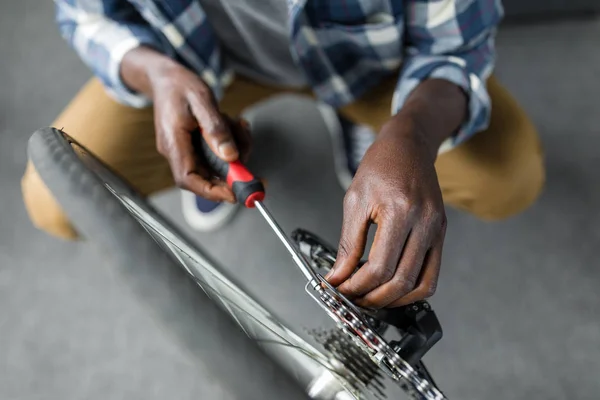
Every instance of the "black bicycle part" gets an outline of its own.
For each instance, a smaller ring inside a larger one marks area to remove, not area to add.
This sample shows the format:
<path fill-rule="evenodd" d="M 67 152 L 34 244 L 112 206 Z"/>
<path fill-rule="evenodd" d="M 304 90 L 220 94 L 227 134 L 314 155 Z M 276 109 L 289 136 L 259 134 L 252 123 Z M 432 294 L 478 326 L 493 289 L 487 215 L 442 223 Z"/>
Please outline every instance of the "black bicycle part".
<path fill-rule="evenodd" d="M 394 326 L 400 335 L 402 339 L 390 343 L 395 352 L 403 359 L 414 367 L 421 368 L 430 379 L 429 374 L 421 361 L 422 357 L 440 340 L 443 334 L 441 326 L 437 317 L 429 303 L 425 301 L 420 301 L 401 307 L 376 310 L 361 309 L 370 326 L 380 334 L 384 334 L 389 326 Z M 303 229 L 296 229 L 291 236 L 302 254 L 313 268 L 318 269 L 322 268 L 328 270 L 332 268 L 335 262 L 337 250 L 317 235 Z M 364 265 L 365 261 L 361 261 L 358 267 Z"/>

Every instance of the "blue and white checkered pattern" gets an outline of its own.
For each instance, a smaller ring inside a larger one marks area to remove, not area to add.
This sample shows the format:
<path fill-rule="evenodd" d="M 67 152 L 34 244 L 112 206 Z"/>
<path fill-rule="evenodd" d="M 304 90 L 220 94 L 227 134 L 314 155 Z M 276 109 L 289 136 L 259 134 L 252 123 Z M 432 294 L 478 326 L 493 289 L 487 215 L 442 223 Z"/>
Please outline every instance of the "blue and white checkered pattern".
<path fill-rule="evenodd" d="M 400 73 L 391 109 L 391 115 L 400 109 L 413 89 L 425 78 L 439 78 L 448 80 L 463 88 L 469 97 L 469 116 L 459 131 L 443 145 L 443 149 L 449 149 L 487 127 L 490 114 L 490 102 L 485 83 L 493 68 L 495 30 L 503 15 L 501 0 L 287 0 L 289 11 L 290 40 L 292 56 L 305 73 L 308 82 L 321 100 L 335 107 L 350 103 L 390 74 Z M 175 59 L 197 72 L 212 89 L 217 98 L 221 98 L 224 89 L 231 80 L 232 74 L 224 68 L 217 38 L 198 0 L 55 0 L 58 24 L 63 37 L 69 42 L 117 100 L 134 107 L 149 105 L 149 99 L 128 89 L 122 82 L 119 72 L 120 63 L 126 52 L 140 45 L 150 46 Z"/>

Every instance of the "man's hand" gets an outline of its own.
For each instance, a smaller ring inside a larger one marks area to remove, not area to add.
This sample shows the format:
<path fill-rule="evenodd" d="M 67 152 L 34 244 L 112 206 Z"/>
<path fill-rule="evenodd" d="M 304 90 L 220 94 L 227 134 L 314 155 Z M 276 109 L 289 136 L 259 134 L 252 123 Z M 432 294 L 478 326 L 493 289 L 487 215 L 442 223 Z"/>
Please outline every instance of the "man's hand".
<path fill-rule="evenodd" d="M 224 181 L 213 179 L 209 171 L 192 145 L 192 134 L 200 132 L 215 154 L 226 161 L 235 161 L 239 155 L 237 144 L 242 152 L 243 159 L 250 148 L 250 138 L 247 126 L 220 113 L 209 87 L 196 75 L 182 67 L 176 66 L 167 69 L 153 79 L 153 84 L 156 138 L 158 151 L 168 159 L 176 182 L 179 187 L 193 192 L 205 198 L 217 201 L 222 200 L 235 202 L 234 194 Z"/>
<path fill-rule="evenodd" d="M 364 157 L 344 200 L 344 217 L 336 265 L 326 279 L 360 306 L 371 308 L 396 307 L 429 297 L 436 289 L 446 228 L 445 210 L 434 164 L 439 146 L 460 124 L 466 112 L 466 98 L 460 89 L 448 82 L 432 80 L 421 84 L 410 97 L 402 111 L 387 122 Z M 367 262 L 355 272 L 365 248 L 370 223 L 378 224 L 375 238 Z"/>
<path fill-rule="evenodd" d="M 212 150 L 222 159 L 229 162 L 234 161 L 240 157 L 245 160 L 249 152 L 251 144 L 248 124 L 244 121 L 235 120 L 219 112 L 217 104 L 209 87 L 195 74 L 184 67 L 148 48 L 140 47 L 129 52 L 123 60 L 121 72 L 124 80 L 133 88 L 151 96 L 154 102 L 155 125 L 157 149 L 169 162 L 176 184 L 180 187 L 210 200 L 235 202 L 235 197 L 231 189 L 221 180 L 214 178 L 200 154 L 194 148 L 192 135 L 201 134 Z"/>
<path fill-rule="evenodd" d="M 328 278 L 344 294 L 356 299 L 357 305 L 374 308 L 399 306 L 431 296 L 436 288 L 446 227 L 446 216 L 432 157 L 419 132 L 413 127 L 395 126 L 394 122 L 389 122 L 364 157 L 344 200 L 344 216 L 337 263 L 334 274 Z M 375 238 L 367 263 L 351 276 L 364 252 L 368 229 L 371 222 L 378 224 Z"/>

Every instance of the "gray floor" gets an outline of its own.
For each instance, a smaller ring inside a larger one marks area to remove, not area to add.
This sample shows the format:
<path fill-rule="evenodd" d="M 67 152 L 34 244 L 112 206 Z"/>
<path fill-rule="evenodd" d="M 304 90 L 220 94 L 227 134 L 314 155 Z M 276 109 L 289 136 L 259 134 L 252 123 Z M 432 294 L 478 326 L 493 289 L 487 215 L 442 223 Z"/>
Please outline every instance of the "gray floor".
<path fill-rule="evenodd" d="M 600 388 L 600 301 L 597 249 L 600 244 L 600 200 L 599 171 L 600 122 L 597 95 L 600 82 L 599 21 L 578 21 L 503 28 L 498 41 L 500 56 L 497 73 L 527 109 L 540 130 L 547 153 L 548 185 L 538 205 L 516 218 L 500 224 L 486 224 L 451 209 L 441 286 L 433 301 L 444 326 L 445 336 L 426 359 L 440 384 L 452 399 L 597 399 Z M 205 378 L 203 368 L 144 311 L 93 247 L 58 242 L 31 228 L 20 199 L 19 180 L 25 164 L 25 142 L 33 130 L 49 123 L 90 74 L 59 38 L 52 22 L 50 2 L 25 1 L 13 2 L 0 13 L 0 356 L 0 399 L 154 399 L 179 398 L 226 399 L 226 389 Z M 269 178 L 272 209 L 287 230 L 300 226 L 316 231 L 333 241 L 339 235 L 341 190 L 337 187 L 329 156 L 329 141 L 310 104 L 289 99 L 258 108 L 256 118 L 258 141 L 256 169 Z M 296 302 L 302 298 L 301 277 L 256 213 L 241 212 L 231 226 L 215 235 L 196 235 L 197 240 L 298 328 L 310 323 L 314 307 Z M 161 195 L 156 202 L 179 222 L 178 197 L 174 192 Z M 270 160 L 261 157 L 273 144 L 281 144 L 285 151 Z M 235 241 L 245 252 L 230 252 L 223 238 Z M 311 193 L 306 176 L 318 176 Z M 185 324 L 185 315 L 175 322 Z"/>

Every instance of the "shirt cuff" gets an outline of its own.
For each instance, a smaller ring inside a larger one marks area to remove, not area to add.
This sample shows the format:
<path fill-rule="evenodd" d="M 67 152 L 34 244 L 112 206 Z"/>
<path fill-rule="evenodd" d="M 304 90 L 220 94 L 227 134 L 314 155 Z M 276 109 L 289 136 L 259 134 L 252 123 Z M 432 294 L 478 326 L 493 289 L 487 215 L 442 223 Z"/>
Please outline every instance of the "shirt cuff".
<path fill-rule="evenodd" d="M 402 107 L 413 90 L 424 80 L 430 78 L 443 79 L 453 83 L 462 88 L 467 96 L 468 104 L 468 115 L 466 119 L 456 132 L 442 143 L 438 151 L 439 154 L 452 149 L 478 132 L 488 128 L 491 106 L 486 86 L 478 75 L 468 72 L 465 67 L 465 62 L 462 58 L 447 56 L 423 56 L 411 61 L 404 69 L 398 82 L 392 102 L 392 115 L 396 114 Z"/>
<path fill-rule="evenodd" d="M 123 81 L 120 74 L 120 68 L 122 60 L 126 53 L 143 44 L 136 37 L 130 37 L 111 49 L 111 63 L 108 72 L 108 82 L 105 82 L 105 86 L 108 93 L 117 101 L 125 105 L 137 108 L 143 108 L 151 105 L 151 100 L 145 95 L 135 92 L 128 88 Z"/>
<path fill-rule="evenodd" d="M 137 31 L 135 35 L 127 36 L 110 48 L 110 60 L 105 83 L 106 90 L 110 96 L 120 103 L 131 107 L 138 108 L 148 107 L 152 102 L 150 98 L 129 88 L 123 81 L 120 72 L 122 61 L 126 53 L 140 46 L 144 45 L 153 48 L 170 57 L 174 57 L 174 54 L 165 54 L 167 47 L 162 45 L 153 34 L 149 34 L 145 35 Z"/>

